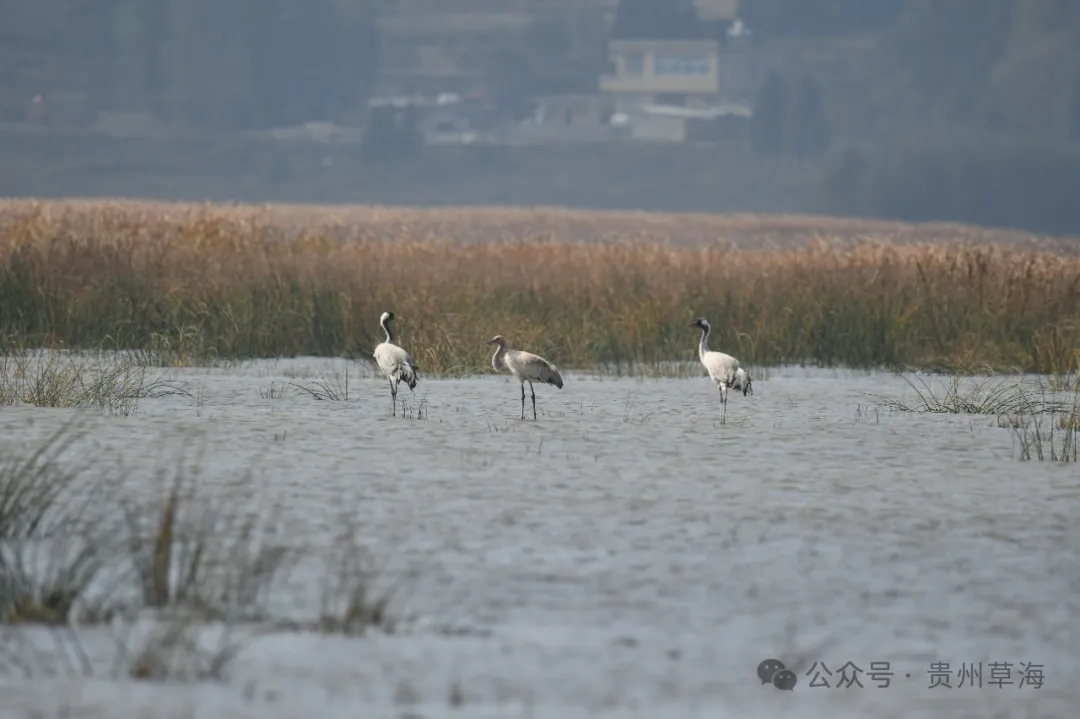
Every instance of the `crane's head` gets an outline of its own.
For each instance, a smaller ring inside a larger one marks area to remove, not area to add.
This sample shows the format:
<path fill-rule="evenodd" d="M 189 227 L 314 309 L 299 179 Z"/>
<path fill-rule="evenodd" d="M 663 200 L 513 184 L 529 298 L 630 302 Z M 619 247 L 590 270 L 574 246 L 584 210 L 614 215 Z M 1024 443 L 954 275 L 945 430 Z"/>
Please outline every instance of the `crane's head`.
<path fill-rule="evenodd" d="M 506 347 L 506 339 L 501 335 L 497 335 L 485 343 L 487 345 L 498 345 L 501 347 Z"/>
<path fill-rule="evenodd" d="M 704 317 L 699 317 L 687 326 L 697 328 L 703 330 L 707 330 L 711 327 L 709 323 Z"/>
<path fill-rule="evenodd" d="M 393 312 L 386 311 L 381 314 L 380 323 L 387 323 L 394 320 L 396 317 Z"/>

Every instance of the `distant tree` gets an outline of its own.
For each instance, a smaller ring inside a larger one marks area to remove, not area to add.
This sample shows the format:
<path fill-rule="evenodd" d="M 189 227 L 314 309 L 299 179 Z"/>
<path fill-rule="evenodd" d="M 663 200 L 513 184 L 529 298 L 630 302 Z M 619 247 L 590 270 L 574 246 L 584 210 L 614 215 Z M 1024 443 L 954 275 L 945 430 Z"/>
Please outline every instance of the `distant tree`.
<path fill-rule="evenodd" d="M 1067 124 L 1069 135 L 1071 140 L 1076 143 L 1080 143 L 1080 73 L 1077 73 L 1069 100 Z"/>
<path fill-rule="evenodd" d="M 536 63 L 528 48 L 519 43 L 507 42 L 494 47 L 487 59 L 486 72 L 496 107 L 502 112 L 517 118 L 521 117 L 526 102 L 531 95 L 535 82 Z"/>
<path fill-rule="evenodd" d="M 166 44 L 168 33 L 168 7 L 164 0 L 153 1 L 142 5 L 142 19 L 145 36 L 143 48 L 144 55 L 143 62 L 142 89 L 147 95 L 153 112 L 160 117 L 166 114 L 166 94 L 168 78 L 166 70 Z"/>
<path fill-rule="evenodd" d="M 819 198 L 826 212 L 850 215 L 857 215 L 867 211 L 865 192 L 868 161 L 864 151 L 855 146 L 848 146 L 833 155 L 825 167 L 822 177 Z"/>
<path fill-rule="evenodd" d="M 696 38 L 705 36 L 706 28 L 698 19 L 696 7 L 693 0 L 620 0 L 613 22 L 612 37 L 617 38 Z"/>
<path fill-rule="evenodd" d="M 1015 22 L 1019 25 L 1026 25 L 1032 29 L 1050 31 L 1061 28 L 1066 28 L 1080 21 L 1080 5 L 1072 0 L 1013 0 L 1015 11 Z"/>
<path fill-rule="evenodd" d="M 76 61 L 85 72 L 89 82 L 89 104 L 96 109 L 107 108 L 111 106 L 117 78 L 118 39 L 116 31 L 115 19 L 119 3 L 115 0 L 103 0 L 99 3 L 92 0 L 72 0 L 61 5 L 57 40 L 54 52 Z"/>
<path fill-rule="evenodd" d="M 801 77 L 796 86 L 792 100 L 789 104 L 786 118 L 784 137 L 786 150 L 797 158 L 820 157 L 828 150 L 831 140 L 831 133 L 826 116 L 822 89 L 817 79 L 807 74 Z"/>
<path fill-rule="evenodd" d="M 739 4 L 739 15 L 759 37 L 791 35 L 842 36 L 863 32 L 883 30 L 893 25 L 903 13 L 906 0 L 742 0 Z"/>
<path fill-rule="evenodd" d="M 1005 50 L 995 64 L 988 79 L 981 99 L 985 114 L 991 118 L 1002 134 L 1044 141 L 1054 138 L 1069 141 L 1074 135 L 1072 128 L 1075 114 L 1076 94 L 1080 92 L 1080 56 L 1075 51 L 1076 39 L 1080 33 L 1080 3 L 1057 0 L 1017 0 L 1008 42 Z"/>
<path fill-rule="evenodd" d="M 940 107 L 947 103 L 955 107 L 969 106 L 972 100 L 981 90 L 996 61 L 1001 57 L 1013 27 L 1015 0 L 907 0 L 901 20 L 887 40 L 888 53 L 897 67 L 908 76 L 926 99 Z"/>
<path fill-rule="evenodd" d="M 339 96 L 349 105 L 363 105 L 374 92 L 380 61 L 380 50 L 379 35 L 376 23 L 379 10 L 383 5 L 382 0 L 351 0 L 338 6 L 345 6 L 338 15 L 340 43 L 336 55 L 342 92 Z"/>
<path fill-rule="evenodd" d="M 606 29 L 603 18 L 599 13 L 578 12 L 571 14 L 554 14 L 537 19 L 522 31 L 497 41 L 482 54 L 487 81 L 499 110 L 520 118 L 529 113 L 528 100 L 535 95 L 595 92 L 597 80 L 606 60 Z"/>
<path fill-rule="evenodd" d="M 232 33 L 233 23 L 242 19 L 235 2 L 215 4 L 212 0 L 167 0 L 165 43 L 163 49 L 166 105 L 168 118 L 178 126 L 211 130 L 231 129 L 237 119 L 243 124 L 246 118 L 235 118 L 235 109 L 239 106 L 250 107 L 249 92 L 251 77 L 248 67 L 241 67 L 240 55 L 251 57 L 250 35 L 246 32 Z"/>
<path fill-rule="evenodd" d="M 416 125 L 415 113 L 412 107 L 400 108 L 389 106 L 383 106 L 374 109 L 370 114 L 370 120 L 361 144 L 361 155 L 367 159 L 393 162 L 422 154 L 424 137 Z"/>
<path fill-rule="evenodd" d="M 788 85 L 786 80 L 777 70 L 772 70 L 766 75 L 755 100 L 750 128 L 750 137 L 751 145 L 755 152 L 764 155 L 775 155 L 783 152 L 785 143 L 786 118 L 788 109 Z"/>
<path fill-rule="evenodd" d="M 864 160 L 848 160 L 850 166 L 824 176 L 836 184 L 826 190 L 831 199 L 829 212 L 848 212 L 854 210 L 863 215 L 911 221 L 957 221 L 1001 227 L 1024 228 L 1034 232 L 1054 234 L 1075 234 L 1080 231 L 1080 206 L 1075 201 L 1075 189 L 1080 183 L 1080 150 L 1050 144 L 967 140 L 920 143 L 879 149 Z M 849 191 L 857 184 L 859 189 L 854 206 Z"/>
<path fill-rule="evenodd" d="M 373 12 L 366 10 L 368 0 L 356 0 L 344 9 L 336 0 L 159 0 L 168 6 L 165 15 L 147 14 L 142 23 L 158 46 L 158 64 L 145 62 L 146 84 L 164 87 L 160 104 L 176 124 L 214 130 L 233 130 L 296 124 L 311 120 L 336 120 L 343 110 L 361 104 L 372 85 L 378 56 Z"/>
<path fill-rule="evenodd" d="M 585 11 L 555 15 L 537 19 L 524 31 L 521 46 L 527 48 L 531 65 L 530 73 L 533 83 L 533 93 L 540 94 L 585 93 L 596 91 L 597 77 L 602 71 L 607 58 L 605 43 L 607 30 L 602 14 Z"/>
<path fill-rule="evenodd" d="M 354 106 L 370 92 L 377 67 L 378 47 L 373 12 L 356 3 L 343 10 L 334 0 L 260 0 L 261 11 L 254 13 L 254 83 L 256 90 L 256 118 L 259 125 L 282 125 L 335 118 L 344 108 Z"/>

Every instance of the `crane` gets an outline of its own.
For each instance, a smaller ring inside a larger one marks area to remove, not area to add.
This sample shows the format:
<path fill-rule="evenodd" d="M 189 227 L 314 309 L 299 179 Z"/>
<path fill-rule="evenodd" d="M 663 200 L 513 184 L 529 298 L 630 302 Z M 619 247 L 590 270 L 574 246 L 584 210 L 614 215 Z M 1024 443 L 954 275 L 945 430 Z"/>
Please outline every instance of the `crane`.
<path fill-rule="evenodd" d="M 721 394 L 723 410 L 722 415 L 722 422 L 726 421 L 726 414 L 729 388 L 733 388 L 743 392 L 744 396 L 752 393 L 752 381 L 749 375 L 741 366 L 738 360 L 732 356 L 722 352 L 710 351 L 708 347 L 708 339 L 711 327 L 707 319 L 702 317 L 695 320 L 687 326 L 700 329 L 702 333 L 699 345 L 699 358 L 712 380 L 716 383 Z"/>
<path fill-rule="evenodd" d="M 393 343 L 393 336 L 389 324 L 396 319 L 394 312 L 384 311 L 380 318 L 380 324 L 386 335 L 386 340 L 378 345 L 374 351 L 373 356 L 378 366 L 390 383 L 393 413 L 396 417 L 396 398 L 398 387 L 404 381 L 410 390 L 414 390 L 418 381 L 417 367 L 412 356 L 401 347 Z"/>
<path fill-rule="evenodd" d="M 535 392 L 533 382 L 545 383 L 563 389 L 563 380 L 556 366 L 542 357 L 525 351 L 507 349 L 507 340 L 502 335 L 498 335 L 484 344 L 498 346 L 492 358 L 492 367 L 497 372 L 505 370 L 521 382 L 521 419 L 525 420 L 525 394 L 524 385 L 527 381 L 530 386 L 534 418 L 536 420 Z"/>

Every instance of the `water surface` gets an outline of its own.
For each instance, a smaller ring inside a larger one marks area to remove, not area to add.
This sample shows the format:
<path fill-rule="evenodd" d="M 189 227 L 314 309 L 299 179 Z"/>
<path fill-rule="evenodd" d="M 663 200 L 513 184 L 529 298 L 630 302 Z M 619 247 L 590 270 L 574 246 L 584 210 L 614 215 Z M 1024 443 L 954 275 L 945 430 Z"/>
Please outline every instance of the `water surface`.
<path fill-rule="evenodd" d="M 660 717 L 1066 717 L 1080 701 L 1080 532 L 1080 476 L 1073 465 L 1017 461 L 1014 437 L 991 416 L 910 414 L 882 407 L 877 396 L 914 399 L 902 378 L 886 374 L 783 369 L 756 376 L 753 397 L 732 394 L 725 425 L 720 422 L 719 395 L 706 379 L 614 379 L 566 373 L 566 388 L 536 387 L 539 421 L 520 421 L 520 387 L 503 376 L 421 381 L 397 418 L 391 417 L 388 386 L 351 363 L 348 401 L 317 400 L 299 389 L 346 367 L 346 362 L 302 359 L 248 364 L 235 368 L 170 371 L 193 395 L 142 401 L 135 416 L 92 416 L 86 445 L 131 472 L 134 494 L 161 490 L 152 470 L 183 447 L 200 447 L 200 486 L 209 492 L 250 473 L 260 503 L 280 510 L 289 543 L 325 547 L 349 516 L 395 583 L 412 624 L 397 635 L 351 639 L 290 632 L 254 640 L 233 664 L 227 683 L 189 686 L 4 677 L 6 715 L 142 716 L 257 717 L 325 716 Z M 0 452 L 23 452 L 66 420 L 70 411 L 19 407 L 0 412 Z M 798 670 L 795 692 L 781 692 L 756 680 L 756 665 L 773 656 Z M 839 669 L 849 661 L 863 670 L 887 661 L 893 674 L 887 689 L 862 674 L 863 687 L 836 688 Z M 1042 665 L 1043 687 L 1021 686 L 1021 662 Z M 982 689 L 959 685 L 963 668 L 982 662 Z M 1010 685 L 990 686 L 992 662 L 1011 662 Z M 827 688 L 810 686 L 815 661 L 834 673 Z M 454 684 L 462 688 L 465 706 L 455 710 L 447 699 Z M 952 686 L 929 688 L 933 662 Z"/>

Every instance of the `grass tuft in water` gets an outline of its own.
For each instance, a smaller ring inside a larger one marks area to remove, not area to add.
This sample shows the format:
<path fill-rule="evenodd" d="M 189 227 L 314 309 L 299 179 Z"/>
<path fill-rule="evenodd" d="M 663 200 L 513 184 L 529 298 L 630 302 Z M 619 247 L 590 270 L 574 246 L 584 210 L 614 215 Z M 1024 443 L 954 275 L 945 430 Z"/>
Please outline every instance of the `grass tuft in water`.
<path fill-rule="evenodd" d="M 200 455 L 166 459 L 155 480 L 162 493 L 157 502 L 134 499 L 127 471 L 77 450 L 78 434 L 67 424 L 24 458 L 0 458 L 0 672 L 13 667 L 28 677 L 65 672 L 97 677 L 102 669 L 83 648 L 88 623 L 108 622 L 115 634 L 116 652 L 110 674 L 151 681 L 203 681 L 223 679 L 228 665 L 254 635 L 287 627 L 274 615 L 271 595 L 303 560 L 321 560 L 320 553 L 280 543 L 283 532 L 275 514 L 252 505 L 252 477 L 216 486 L 212 495 L 199 487 Z M 304 630 L 359 635 L 371 630 L 393 632 L 403 618 L 395 609 L 395 594 L 377 588 L 380 570 L 351 532 L 333 547 L 324 560 L 323 600 L 319 613 L 297 627 Z M 47 635 L 53 648 L 38 648 L 36 640 Z M 38 624 L 36 635 L 26 629 Z"/>
<path fill-rule="evenodd" d="M 335 542 L 331 550 L 329 565 L 322 588 L 322 608 L 316 629 L 324 633 L 337 633 L 349 635 L 363 634 L 374 628 L 392 634 L 402 620 L 393 610 L 394 592 L 377 589 L 376 581 L 381 574 L 373 559 L 356 539 L 355 530 L 345 521 L 342 525 L 348 527 Z"/>
<path fill-rule="evenodd" d="M 1022 380 L 1007 376 L 989 375 L 981 377 L 964 374 L 953 374 L 944 381 L 936 381 L 933 376 L 929 380 L 919 375 L 903 378 L 914 392 L 918 401 L 912 404 L 896 399 L 884 399 L 885 406 L 895 411 L 952 414 L 995 415 L 1043 414 L 1062 410 L 1067 405 L 1042 391 L 1037 391 Z"/>
<path fill-rule="evenodd" d="M 79 481 L 87 465 L 67 456 L 81 433 L 77 416 L 40 444 L 38 448 L 23 460 L 6 456 L 0 463 L 0 623 L 65 625 L 77 618 L 84 623 L 106 619 L 99 607 L 91 606 L 88 591 L 113 555 L 91 500 L 99 499 L 99 492 Z"/>
<path fill-rule="evenodd" d="M 1072 404 L 1065 409 L 1054 407 L 1050 411 L 1022 413 L 1000 419 L 999 424 L 1008 428 L 1012 434 L 1014 442 L 1014 449 L 1021 461 L 1045 461 L 1065 463 L 1076 463 L 1078 458 L 1078 433 L 1080 429 L 1080 395 L 1074 395 Z"/>
<path fill-rule="evenodd" d="M 318 401 L 349 401 L 349 375 L 348 370 L 346 366 L 343 381 L 337 374 L 329 378 L 322 376 L 305 384 L 293 383 L 288 385 Z"/>
<path fill-rule="evenodd" d="M 284 399 L 286 396 L 286 387 L 290 385 L 276 385 L 272 381 L 267 389 L 260 389 L 260 396 L 264 399 Z"/>
<path fill-rule="evenodd" d="M 283 576 L 296 560 L 293 552 L 269 540 L 274 534 L 274 517 L 262 517 L 254 510 L 241 510 L 250 500 L 251 477 L 244 477 L 234 489 L 235 493 L 202 498 L 197 493 L 198 465 L 184 466 L 181 459 L 171 479 L 159 472 L 159 479 L 169 488 L 155 511 L 127 500 L 120 501 L 128 532 L 127 545 L 143 606 L 158 609 L 176 607 L 199 612 L 209 619 L 242 618 L 249 620 L 261 619 L 262 601 L 275 582 Z"/>
<path fill-rule="evenodd" d="M 26 352 L 0 357 L 0 403 L 11 405 L 25 403 L 41 407 L 64 408 L 94 408 L 104 414 L 130 415 L 137 411 L 139 400 L 177 395 L 191 397 L 183 387 L 162 377 L 152 378 L 148 377 L 148 367 L 131 356 L 120 353 L 72 353 L 50 349 L 44 352 Z"/>

